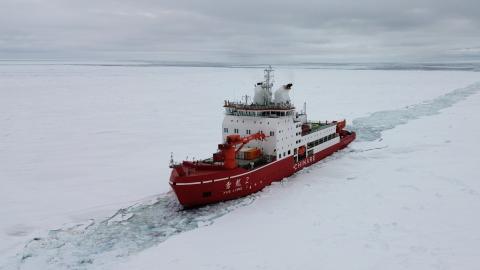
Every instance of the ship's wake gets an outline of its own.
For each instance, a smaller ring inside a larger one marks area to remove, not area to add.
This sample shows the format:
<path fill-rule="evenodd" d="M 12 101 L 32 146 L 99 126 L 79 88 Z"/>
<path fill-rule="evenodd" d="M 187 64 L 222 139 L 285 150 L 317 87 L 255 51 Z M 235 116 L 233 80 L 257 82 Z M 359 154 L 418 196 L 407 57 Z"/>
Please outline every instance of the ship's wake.
<path fill-rule="evenodd" d="M 37 237 L 28 242 L 22 252 L 10 265 L 22 269 L 38 269 L 38 265 L 44 265 L 39 268 L 65 269 L 86 269 L 93 265 L 103 265 L 113 258 L 124 257 L 152 246 L 164 241 L 173 235 L 200 227 L 212 224 L 214 220 L 238 208 L 249 204 L 254 201 L 256 194 L 238 200 L 210 205 L 195 209 L 185 210 L 180 206 L 172 192 L 168 192 L 155 198 L 152 202 L 146 202 L 123 209 L 118 210 L 114 215 L 104 220 L 98 221 L 92 220 L 84 224 L 79 224 L 75 226 L 50 231 L 46 237 Z"/>
<path fill-rule="evenodd" d="M 54 269 L 83 269 L 106 264 L 114 258 L 121 258 L 148 248 L 164 241 L 173 235 L 211 224 L 218 218 L 240 207 L 251 204 L 257 197 L 261 197 L 261 193 L 251 195 L 241 199 L 207 206 L 189 210 L 183 210 L 177 201 L 174 194 L 170 192 L 158 196 L 151 202 L 141 203 L 118 211 L 110 218 L 99 221 L 92 220 L 86 223 L 50 231 L 45 237 L 38 237 L 33 239 L 26 244 L 22 252 L 10 261 L 6 268 L 23 269 L 49 268 Z M 434 99 L 400 109 L 375 112 L 368 116 L 355 119 L 351 128 L 357 132 L 358 141 L 374 141 L 380 139 L 382 132 L 421 117 L 437 114 L 442 110 L 455 104 L 480 91 L 480 82 L 461 89 L 457 89 Z"/>
<path fill-rule="evenodd" d="M 417 119 L 421 117 L 434 115 L 440 113 L 441 110 L 452 106 L 457 103 L 480 91 L 480 83 L 476 83 L 463 88 L 457 89 L 431 100 L 426 101 L 422 103 L 408 106 L 404 108 L 393 110 L 388 110 L 375 112 L 365 117 L 358 118 L 353 120 L 351 128 L 357 132 L 357 141 L 373 141 L 381 138 L 381 132 L 392 129 L 399 125 L 405 124 L 412 120 Z"/>

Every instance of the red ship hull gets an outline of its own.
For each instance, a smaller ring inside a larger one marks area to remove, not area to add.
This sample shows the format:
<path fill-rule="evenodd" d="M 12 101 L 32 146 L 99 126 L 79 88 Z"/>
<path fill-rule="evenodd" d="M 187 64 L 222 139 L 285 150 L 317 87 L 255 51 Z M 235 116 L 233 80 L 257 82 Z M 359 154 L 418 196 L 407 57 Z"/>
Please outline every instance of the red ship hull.
<path fill-rule="evenodd" d="M 177 170 L 173 169 L 170 179 L 170 184 L 181 204 L 186 207 L 194 207 L 243 197 L 261 190 L 275 181 L 279 181 L 286 177 L 290 176 L 296 172 L 321 160 L 339 150 L 344 148 L 355 139 L 356 135 L 353 131 L 341 137 L 338 143 L 296 163 L 292 156 L 272 162 L 253 170 L 248 170 L 241 168 L 237 168 L 229 170 L 206 170 L 202 173 L 196 173 L 192 175 L 184 176 L 180 176 Z M 183 162 L 182 169 L 188 170 L 189 163 Z"/>

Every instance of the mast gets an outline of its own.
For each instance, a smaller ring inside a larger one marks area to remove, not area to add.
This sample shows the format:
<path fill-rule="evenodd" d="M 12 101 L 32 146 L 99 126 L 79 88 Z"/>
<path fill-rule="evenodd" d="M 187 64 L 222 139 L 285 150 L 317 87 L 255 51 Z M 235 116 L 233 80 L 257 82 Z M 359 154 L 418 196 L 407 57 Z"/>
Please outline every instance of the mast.
<path fill-rule="evenodd" d="M 261 85 L 263 86 L 261 87 L 265 89 L 264 94 L 264 99 L 266 104 L 264 105 L 269 105 L 267 104 L 271 103 L 272 90 L 273 84 L 273 71 L 274 71 L 270 64 L 264 71 L 264 73 L 265 83 Z"/>
<path fill-rule="evenodd" d="M 246 95 L 242 97 L 245 99 L 245 105 L 248 105 L 248 101 L 249 97 L 250 96 Z"/>

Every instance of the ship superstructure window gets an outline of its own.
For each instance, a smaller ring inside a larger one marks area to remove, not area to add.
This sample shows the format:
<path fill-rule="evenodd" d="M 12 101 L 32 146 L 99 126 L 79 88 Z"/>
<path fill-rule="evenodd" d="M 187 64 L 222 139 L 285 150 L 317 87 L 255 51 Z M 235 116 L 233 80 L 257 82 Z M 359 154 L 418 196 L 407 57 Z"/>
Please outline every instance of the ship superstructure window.
<path fill-rule="evenodd" d="M 224 128 L 224 133 L 228 133 L 228 128 Z"/>
<path fill-rule="evenodd" d="M 235 128 L 234 131 L 234 133 L 238 134 L 239 132 L 239 130 Z"/>
<path fill-rule="evenodd" d="M 246 132 L 246 134 L 251 134 L 251 130 L 247 129 Z"/>
<path fill-rule="evenodd" d="M 311 148 L 328 141 L 335 138 L 337 135 L 334 133 L 314 141 L 308 143 L 307 146 L 309 148 Z"/>
<path fill-rule="evenodd" d="M 275 132 L 274 134 L 274 131 L 270 131 L 270 136 L 274 136 Z"/>

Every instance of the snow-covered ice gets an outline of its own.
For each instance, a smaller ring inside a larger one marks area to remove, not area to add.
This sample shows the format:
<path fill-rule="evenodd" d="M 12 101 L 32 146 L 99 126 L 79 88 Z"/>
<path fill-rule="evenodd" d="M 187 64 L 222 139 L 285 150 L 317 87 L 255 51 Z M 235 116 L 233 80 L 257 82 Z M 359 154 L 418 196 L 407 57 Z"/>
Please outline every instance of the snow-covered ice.
<path fill-rule="evenodd" d="M 237 68 L 71 65 L 23 65 L 1 64 L 0 69 L 0 204 L 0 268 L 11 269 L 107 268 L 116 269 L 299 269 L 474 269 L 480 262 L 480 219 L 474 215 L 480 210 L 478 155 L 480 129 L 475 125 L 479 120 L 480 89 L 478 73 L 461 71 L 321 70 L 294 68 L 279 68 L 276 73 L 277 85 L 293 82 L 292 99 L 299 106 L 306 99 L 310 118 L 331 120 L 345 117 L 359 133 L 359 140 L 347 149 L 300 173 L 247 198 L 183 212 L 168 189 L 168 159 L 172 151 L 177 158 L 209 156 L 221 136 L 222 103 L 224 99 L 253 93 L 253 85 L 262 75 L 262 69 Z"/>

